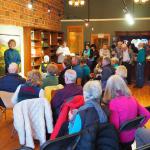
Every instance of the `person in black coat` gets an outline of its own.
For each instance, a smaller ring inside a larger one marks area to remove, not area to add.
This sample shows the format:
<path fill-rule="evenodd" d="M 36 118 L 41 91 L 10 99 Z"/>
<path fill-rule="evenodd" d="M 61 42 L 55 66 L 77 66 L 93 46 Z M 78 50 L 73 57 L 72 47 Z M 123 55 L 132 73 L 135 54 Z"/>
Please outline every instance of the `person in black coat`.
<path fill-rule="evenodd" d="M 25 83 L 26 81 L 25 79 L 21 77 L 18 73 L 19 67 L 18 69 L 18 64 L 14 63 L 11 63 L 8 68 L 8 74 L 7 74 L 4 76 L 0 78 L 0 91 L 13 92 L 11 93 L 15 92 L 18 86 L 19 85 Z M 4 107 L 5 107 L 5 106 L 0 98 L 0 105 Z"/>
<path fill-rule="evenodd" d="M 101 77 L 102 87 L 103 91 L 104 91 L 107 81 L 109 78 L 109 77 L 115 73 L 115 69 L 111 66 L 111 62 L 110 58 L 106 57 L 104 59 L 103 57 L 102 66 L 102 73 Z"/>

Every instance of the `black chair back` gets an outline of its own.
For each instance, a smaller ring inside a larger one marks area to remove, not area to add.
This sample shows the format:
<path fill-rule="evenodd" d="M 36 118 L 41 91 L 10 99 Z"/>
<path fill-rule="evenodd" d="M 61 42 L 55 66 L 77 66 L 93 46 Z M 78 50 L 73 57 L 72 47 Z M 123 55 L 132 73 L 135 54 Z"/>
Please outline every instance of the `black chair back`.
<path fill-rule="evenodd" d="M 150 143 L 148 144 L 147 144 L 143 146 L 136 148 L 136 150 L 150 150 Z"/>
<path fill-rule="evenodd" d="M 123 123 L 120 128 L 120 132 L 125 131 L 126 131 L 138 128 L 144 120 L 146 118 L 143 116 L 139 116 L 134 119 L 129 120 Z"/>
<path fill-rule="evenodd" d="M 81 134 L 80 132 L 75 134 L 65 136 L 58 138 L 55 140 L 49 141 L 51 140 L 49 140 L 42 145 L 40 149 L 41 150 L 73 150 L 75 149 L 78 142 L 80 138 L 80 134 Z"/>
<path fill-rule="evenodd" d="M 148 107 L 144 107 L 150 112 L 150 106 L 146 106 Z"/>

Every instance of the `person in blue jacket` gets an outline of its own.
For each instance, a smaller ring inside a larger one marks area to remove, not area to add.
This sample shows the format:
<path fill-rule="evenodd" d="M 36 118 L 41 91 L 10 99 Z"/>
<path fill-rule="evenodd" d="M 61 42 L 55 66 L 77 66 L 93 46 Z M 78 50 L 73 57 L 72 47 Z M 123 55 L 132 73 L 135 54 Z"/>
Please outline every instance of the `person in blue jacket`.
<path fill-rule="evenodd" d="M 4 53 L 5 68 L 5 73 L 8 73 L 8 70 L 9 64 L 14 63 L 18 64 L 18 66 L 21 62 L 21 60 L 19 52 L 15 49 L 16 45 L 16 41 L 14 39 L 10 39 L 12 40 L 9 40 L 8 45 L 9 49 L 7 49 Z"/>

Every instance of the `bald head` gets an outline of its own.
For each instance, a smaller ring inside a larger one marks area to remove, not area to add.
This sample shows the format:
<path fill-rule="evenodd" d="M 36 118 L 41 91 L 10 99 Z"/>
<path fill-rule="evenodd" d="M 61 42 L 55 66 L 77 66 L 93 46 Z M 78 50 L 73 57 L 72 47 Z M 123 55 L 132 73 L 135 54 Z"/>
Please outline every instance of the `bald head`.
<path fill-rule="evenodd" d="M 76 81 L 77 75 L 75 71 L 70 69 L 66 70 L 64 77 L 65 75 L 65 83 L 68 84 L 75 83 Z"/>
<path fill-rule="evenodd" d="M 18 66 L 19 65 L 15 63 L 11 63 L 8 68 L 8 72 L 11 73 L 18 73 L 18 68 L 19 70 Z"/>

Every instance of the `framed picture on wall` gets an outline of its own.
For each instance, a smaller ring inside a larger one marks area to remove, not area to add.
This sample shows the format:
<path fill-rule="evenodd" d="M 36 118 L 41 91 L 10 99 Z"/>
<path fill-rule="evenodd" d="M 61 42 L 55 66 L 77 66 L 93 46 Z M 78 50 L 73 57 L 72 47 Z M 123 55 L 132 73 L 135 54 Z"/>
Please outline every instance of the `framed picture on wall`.
<path fill-rule="evenodd" d="M 0 76 L 3 76 L 5 73 L 5 66 L 4 57 L 4 53 L 8 48 L 8 42 L 10 39 L 14 39 L 16 42 L 16 48 L 15 49 L 19 51 L 20 54 L 21 50 L 21 39 L 19 35 L 14 35 L 4 34 L 0 34 Z M 21 70 L 21 65 L 19 66 L 20 68 Z"/>

